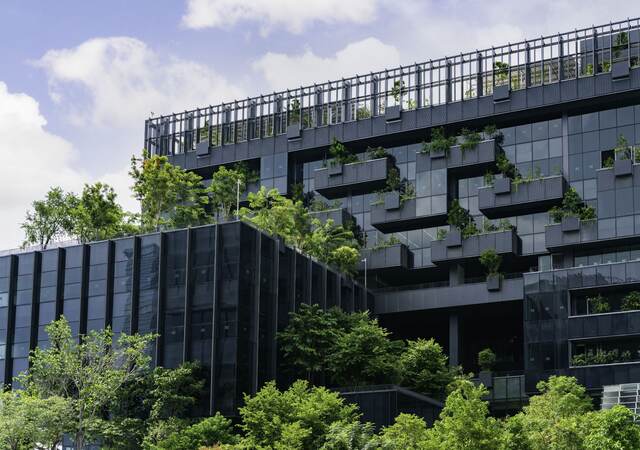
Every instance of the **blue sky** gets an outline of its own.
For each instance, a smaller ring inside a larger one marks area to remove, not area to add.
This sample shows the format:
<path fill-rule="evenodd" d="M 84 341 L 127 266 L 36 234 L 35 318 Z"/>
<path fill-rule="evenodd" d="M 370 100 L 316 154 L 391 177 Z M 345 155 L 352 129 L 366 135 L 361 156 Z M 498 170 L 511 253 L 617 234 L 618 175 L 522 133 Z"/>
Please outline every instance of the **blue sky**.
<path fill-rule="evenodd" d="M 122 0 L 97 1 L 65 0 L 0 0 L 0 187 L 0 248 L 18 247 L 23 237 L 19 225 L 32 200 L 43 196 L 49 186 L 60 185 L 69 190 L 80 190 L 83 183 L 101 180 L 112 183 L 120 194 L 120 201 L 130 209 L 137 207 L 128 194 L 127 166 L 131 154 L 141 151 L 144 120 L 150 113 L 164 114 L 292 86 L 425 60 L 470 50 L 640 15 L 640 3 L 633 1 L 590 2 L 570 0 L 515 2 L 511 1 L 359 0 Z"/>

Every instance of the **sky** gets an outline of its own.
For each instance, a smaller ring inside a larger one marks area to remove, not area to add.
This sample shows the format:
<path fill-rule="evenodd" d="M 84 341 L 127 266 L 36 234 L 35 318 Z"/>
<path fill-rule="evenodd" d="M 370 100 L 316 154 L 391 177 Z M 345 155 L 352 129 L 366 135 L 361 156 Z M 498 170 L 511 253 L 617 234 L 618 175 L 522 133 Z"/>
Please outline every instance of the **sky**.
<path fill-rule="evenodd" d="M 131 155 L 142 152 L 145 119 L 152 113 L 160 115 L 292 87 L 427 60 L 559 32 L 640 16 L 640 2 L 634 0 L 595 2 L 580 0 L 530 0 L 526 3 L 500 0 L 187 0 L 0 0 L 0 249 L 19 247 L 24 237 L 20 225 L 33 200 L 42 198 L 52 185 L 76 192 L 86 183 L 101 181 L 111 184 L 119 194 L 119 201 L 130 211 L 138 208 L 129 191 L 130 182 L 127 172 Z"/>

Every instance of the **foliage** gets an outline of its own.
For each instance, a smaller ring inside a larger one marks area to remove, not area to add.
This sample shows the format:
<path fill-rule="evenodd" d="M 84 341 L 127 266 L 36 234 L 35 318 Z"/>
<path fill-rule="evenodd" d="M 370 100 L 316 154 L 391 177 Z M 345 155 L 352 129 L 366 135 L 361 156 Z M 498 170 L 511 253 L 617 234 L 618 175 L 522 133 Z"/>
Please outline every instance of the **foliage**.
<path fill-rule="evenodd" d="M 488 275 L 498 275 L 500 267 L 502 261 L 502 257 L 492 248 L 484 250 L 480 255 L 479 260 L 484 267 Z"/>
<path fill-rule="evenodd" d="M 406 95 L 406 89 L 404 81 L 400 80 L 395 80 L 392 88 L 390 92 L 396 103 L 399 103 L 401 98 L 402 97 Z"/>
<path fill-rule="evenodd" d="M 219 412 L 212 417 L 207 418 L 182 430 L 172 433 L 166 438 L 160 441 L 154 448 L 154 450 L 192 450 L 207 446 L 222 444 L 233 444 L 237 441 L 237 437 L 233 432 L 231 421 L 222 416 Z"/>
<path fill-rule="evenodd" d="M 37 200 L 32 202 L 33 211 L 27 211 L 25 221 L 20 225 L 25 233 L 25 238 L 23 246 L 32 245 L 37 245 L 43 250 L 47 248 L 49 244 L 64 237 L 73 227 L 71 216 L 72 194 L 65 194 L 60 187 L 54 187 L 49 190 L 43 200 Z"/>
<path fill-rule="evenodd" d="M 348 422 L 335 422 L 330 425 L 327 433 L 326 440 L 320 450 L 357 450 L 369 448 L 374 432 L 374 426 L 370 423 L 362 423 L 359 421 L 350 421 Z"/>
<path fill-rule="evenodd" d="M 208 198 L 200 176 L 171 164 L 166 156 L 150 155 L 145 150 L 141 158 L 132 157 L 129 175 L 135 180 L 132 189 L 135 198 L 141 202 L 141 232 L 158 231 L 165 228 L 176 228 L 197 225 L 205 223 L 209 220 L 205 211 L 205 207 L 208 202 Z"/>
<path fill-rule="evenodd" d="M 498 61 L 494 61 L 494 71 L 495 81 L 496 85 L 502 85 L 507 84 L 509 71 L 509 64 L 504 62 Z"/>
<path fill-rule="evenodd" d="M 359 119 L 366 119 L 371 117 L 371 113 L 369 109 L 365 106 L 361 106 L 356 109 L 356 118 Z"/>
<path fill-rule="evenodd" d="M 483 385 L 475 386 L 471 381 L 461 380 L 455 390 L 448 395 L 445 406 L 440 415 L 440 419 L 435 422 L 433 427 L 428 430 L 428 445 L 423 448 L 430 449 L 467 450 L 495 450 L 504 448 L 505 435 L 500 423 L 489 415 L 488 403 L 482 399 L 489 393 Z"/>
<path fill-rule="evenodd" d="M 622 160 L 631 159 L 632 148 L 629 144 L 625 136 L 620 134 L 617 139 L 617 143 L 614 149 L 614 153 L 617 160 Z"/>
<path fill-rule="evenodd" d="M 580 429 L 584 430 L 585 434 L 583 442 L 585 450 L 619 450 L 640 448 L 640 426 L 633 422 L 637 418 L 631 410 L 621 405 L 615 405 L 610 409 L 587 413 L 582 419 L 584 426 Z"/>
<path fill-rule="evenodd" d="M 504 137 L 501 131 L 499 130 L 495 124 L 487 124 L 483 129 L 483 133 L 487 139 L 493 139 L 500 144 L 503 142 Z"/>
<path fill-rule="evenodd" d="M 519 173 L 517 169 L 513 163 L 511 163 L 504 153 L 501 152 L 497 155 L 496 160 L 496 165 L 500 173 L 505 177 L 509 178 L 513 180 L 519 177 Z"/>
<path fill-rule="evenodd" d="M 450 147 L 456 144 L 456 139 L 454 136 L 446 137 L 444 127 L 440 127 L 438 128 L 434 128 L 431 133 L 431 140 L 427 143 L 423 143 L 421 153 L 428 154 L 432 152 L 443 152 L 448 156 L 450 149 Z"/>
<path fill-rule="evenodd" d="M 451 202 L 448 213 L 448 218 L 447 223 L 451 226 L 455 227 L 461 230 L 463 230 L 473 219 L 468 210 L 464 209 L 460 204 L 458 199 L 455 199 Z"/>
<path fill-rule="evenodd" d="M 348 164 L 358 162 L 358 157 L 347 149 L 346 146 L 334 138 L 332 143 L 329 149 L 329 154 L 333 159 L 332 163 L 334 162 L 338 164 Z"/>
<path fill-rule="evenodd" d="M 387 450 L 421 450 L 434 448 L 429 445 L 429 435 L 425 421 L 421 418 L 411 414 L 401 413 L 395 419 L 393 425 L 383 428 L 378 435 L 372 441 L 372 447 Z"/>
<path fill-rule="evenodd" d="M 331 425 L 337 422 L 344 424 L 355 423 L 358 419 L 357 406 L 346 404 L 339 394 L 320 387 L 310 387 L 307 381 L 299 381 L 293 383 L 287 390 L 282 392 L 277 389 L 274 382 L 269 382 L 253 396 L 245 395 L 245 405 L 239 409 L 242 422 L 238 427 L 245 433 L 240 445 L 250 448 L 295 448 L 312 450 L 320 448 L 325 444 L 327 435 Z"/>
<path fill-rule="evenodd" d="M 385 158 L 390 156 L 386 149 L 383 147 L 379 146 L 377 147 L 368 147 L 367 150 L 367 159 L 369 160 Z"/>
<path fill-rule="evenodd" d="M 605 350 L 601 348 L 594 349 L 589 349 L 584 352 L 573 355 L 571 363 L 574 366 L 597 365 L 627 362 L 631 360 L 631 352 L 627 350 L 622 352 L 618 349 Z"/>
<path fill-rule="evenodd" d="M 468 128 L 464 128 L 460 131 L 463 138 L 463 142 L 459 145 L 462 151 L 470 150 L 476 147 L 482 140 L 481 135 L 477 131 L 466 129 Z"/>
<path fill-rule="evenodd" d="M 393 235 L 388 238 L 380 237 L 379 238 L 375 246 L 369 248 L 373 251 L 375 251 L 385 249 L 399 244 L 402 242 L 394 235 Z"/>
<path fill-rule="evenodd" d="M 69 429 L 71 420 L 70 413 L 70 405 L 68 400 L 58 396 L 52 396 L 48 398 L 40 398 L 22 391 L 6 391 L 0 393 L 0 447 L 11 449 L 27 449 L 46 450 L 57 447 L 62 441 L 63 433 Z"/>
<path fill-rule="evenodd" d="M 232 217 L 232 213 L 235 209 L 239 195 L 246 191 L 248 180 L 248 175 L 247 170 L 243 170 L 242 166 L 235 167 L 228 169 L 224 166 L 221 166 L 213 173 L 211 183 L 206 190 L 212 210 L 218 212 L 224 219 L 228 220 Z"/>
<path fill-rule="evenodd" d="M 492 349 L 488 348 L 485 348 L 478 353 L 478 364 L 482 371 L 490 371 L 494 365 L 496 360 L 496 356 Z"/>
<path fill-rule="evenodd" d="M 72 225 L 70 233 L 83 243 L 93 241 L 110 239 L 125 235 L 135 234 L 137 228 L 133 223 L 133 217 L 124 211 L 122 207 L 116 201 L 117 195 L 111 186 L 98 182 L 92 185 L 85 184 L 82 194 L 77 198 L 71 194 L 67 194 L 69 199 L 73 199 L 69 212 Z"/>
<path fill-rule="evenodd" d="M 624 311 L 640 310 L 640 291 L 632 291 L 624 296 L 621 309 Z"/>
<path fill-rule="evenodd" d="M 610 311 L 611 307 L 606 298 L 599 294 L 595 296 L 589 297 L 586 300 L 589 306 L 590 313 L 595 314 L 606 313 Z"/>
<path fill-rule="evenodd" d="M 453 380 L 455 376 L 459 371 L 459 368 L 451 368 L 448 364 L 448 357 L 444 354 L 441 346 L 432 338 L 427 340 L 421 338 L 414 341 L 411 340 L 407 341 L 407 345 L 399 360 L 400 371 L 402 376 L 402 385 L 407 387 L 412 390 L 433 397 L 438 398 L 442 396 L 446 388 Z"/>
<path fill-rule="evenodd" d="M 97 437 L 104 426 L 103 415 L 104 410 L 115 398 L 118 392 L 127 381 L 148 366 L 150 359 L 145 352 L 147 345 L 155 337 L 151 335 L 140 336 L 123 334 L 114 342 L 112 330 L 93 331 L 81 337 L 79 342 L 71 335 L 71 328 L 63 316 L 46 327 L 51 346 L 45 349 L 37 347 L 29 358 L 30 364 L 30 372 L 19 375 L 18 380 L 28 393 L 44 399 L 59 396 L 69 401 L 73 421 L 68 430 L 73 437 L 77 448 L 82 450 L 87 440 Z"/>
<path fill-rule="evenodd" d="M 565 192 L 561 207 L 554 207 L 549 210 L 549 217 L 556 223 L 561 222 L 564 217 L 577 217 L 581 220 L 592 220 L 596 217 L 594 208 L 588 205 L 585 205 L 575 188 L 572 187 Z"/>

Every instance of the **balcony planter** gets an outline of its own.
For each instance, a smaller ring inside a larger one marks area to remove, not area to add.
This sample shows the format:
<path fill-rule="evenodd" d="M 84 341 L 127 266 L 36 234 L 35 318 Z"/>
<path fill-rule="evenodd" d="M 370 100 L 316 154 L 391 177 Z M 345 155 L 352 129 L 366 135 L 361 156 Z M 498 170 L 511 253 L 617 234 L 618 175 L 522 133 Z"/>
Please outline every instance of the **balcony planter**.
<path fill-rule="evenodd" d="M 438 159 L 443 158 L 447 155 L 446 154 L 444 150 L 438 150 L 436 151 L 431 151 L 430 154 L 431 159 Z"/>
<path fill-rule="evenodd" d="M 487 275 L 486 282 L 488 292 L 489 291 L 498 291 L 501 289 L 501 285 L 502 277 L 500 274 L 494 274 L 490 275 Z"/>
<path fill-rule="evenodd" d="M 447 157 L 447 167 L 448 171 L 454 174 L 462 176 L 479 176 L 483 175 L 489 170 L 496 169 L 496 158 L 499 154 L 501 150 L 495 139 L 490 139 L 478 143 L 474 148 L 463 151 L 459 145 L 452 146 Z"/>
<path fill-rule="evenodd" d="M 503 256 L 503 260 L 508 264 L 508 259 L 520 255 L 522 246 L 520 238 L 514 230 L 508 230 L 481 234 L 472 236 L 462 240 L 461 245 L 449 245 L 448 240 L 449 235 L 443 240 L 436 240 L 431 242 L 431 258 L 434 263 L 439 265 L 478 259 L 482 252 L 488 249 L 493 249 L 499 254 Z"/>
<path fill-rule="evenodd" d="M 494 86 L 493 97 L 494 102 L 506 101 L 510 99 L 510 86 L 508 85 L 503 85 L 499 86 Z"/>
<path fill-rule="evenodd" d="M 311 211 L 310 214 L 313 217 L 319 219 L 321 223 L 325 223 L 329 220 L 333 221 L 334 226 L 350 226 L 356 223 L 355 218 L 351 215 L 347 209 L 343 208 L 336 208 L 323 211 Z"/>
<path fill-rule="evenodd" d="M 300 124 L 296 123 L 288 125 L 287 130 L 287 139 L 290 140 L 300 139 L 301 135 L 301 133 Z"/>
<path fill-rule="evenodd" d="M 563 217 L 561 224 L 561 228 L 562 232 L 574 232 L 580 230 L 580 221 L 578 217 L 572 216 Z"/>
<path fill-rule="evenodd" d="M 614 175 L 617 177 L 623 176 L 627 176 L 632 174 L 632 159 L 622 159 L 620 160 L 615 160 L 614 165 Z"/>
<path fill-rule="evenodd" d="M 385 109 L 385 118 L 386 122 L 392 122 L 401 120 L 401 107 L 398 105 L 394 106 L 390 106 Z"/>
<path fill-rule="evenodd" d="M 452 228 L 448 233 L 446 237 L 445 238 L 445 245 L 448 247 L 458 247 L 462 245 L 462 237 L 461 232 L 462 231 L 457 228 Z"/>
<path fill-rule="evenodd" d="M 376 249 L 363 249 L 363 257 L 367 259 L 367 271 L 402 270 L 410 269 L 413 264 L 413 255 L 406 245 L 402 244 L 395 244 L 390 246 Z M 364 271 L 364 264 L 362 261 L 359 265 L 359 271 Z"/>
<path fill-rule="evenodd" d="M 338 163 L 332 162 L 334 163 L 329 163 L 328 170 L 328 174 L 330 177 L 340 175 L 342 175 L 343 171 L 343 165 Z"/>
<path fill-rule="evenodd" d="M 619 79 L 628 78 L 630 74 L 629 62 L 625 59 L 624 61 L 618 61 L 613 63 L 612 70 L 612 79 L 615 80 Z"/>
<path fill-rule="evenodd" d="M 493 376 L 492 371 L 487 371 L 481 370 L 479 373 L 479 382 L 485 386 L 487 388 L 492 388 L 493 386 Z"/>
<path fill-rule="evenodd" d="M 446 225 L 447 219 L 447 213 L 446 208 L 442 211 L 437 212 L 426 215 L 422 215 L 418 214 L 417 203 L 417 199 L 414 198 L 406 200 L 400 204 L 398 208 L 392 209 L 388 209 L 385 202 L 381 202 L 377 204 L 372 204 L 370 220 L 373 227 L 385 233 L 413 230 Z"/>
<path fill-rule="evenodd" d="M 400 192 L 395 191 L 385 193 L 384 198 L 384 206 L 386 210 L 390 210 L 399 209 L 401 205 L 400 204 Z"/>
<path fill-rule="evenodd" d="M 207 156 L 210 153 L 209 142 L 208 140 L 204 140 L 196 144 L 196 153 L 197 157 Z"/>
<path fill-rule="evenodd" d="M 389 171 L 394 165 L 393 159 L 389 157 L 363 161 L 342 165 L 339 170 L 330 164 L 327 168 L 316 169 L 314 175 L 315 191 L 329 199 L 344 197 L 350 194 L 357 195 L 366 193 L 385 188 Z"/>
<path fill-rule="evenodd" d="M 561 204 L 564 194 L 568 188 L 568 184 L 563 176 L 559 175 L 515 184 L 509 178 L 495 179 L 494 186 L 486 186 L 478 189 L 478 208 L 486 217 L 491 218 L 509 217 L 521 214 L 543 212 L 547 211 L 553 206 Z"/>
<path fill-rule="evenodd" d="M 494 181 L 494 183 L 493 190 L 496 195 L 507 194 L 511 192 L 511 179 L 509 178 L 499 178 Z"/>

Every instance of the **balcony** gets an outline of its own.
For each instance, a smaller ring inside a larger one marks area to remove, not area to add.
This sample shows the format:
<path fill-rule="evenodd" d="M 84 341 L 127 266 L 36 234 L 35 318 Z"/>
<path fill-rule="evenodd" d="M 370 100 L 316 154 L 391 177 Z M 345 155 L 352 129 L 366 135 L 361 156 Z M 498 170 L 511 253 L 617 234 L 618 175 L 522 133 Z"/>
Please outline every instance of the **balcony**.
<path fill-rule="evenodd" d="M 145 123 L 144 145 L 152 154 L 169 155 L 173 162 L 189 169 L 222 164 L 278 152 L 290 152 L 328 146 L 334 137 L 343 142 L 370 139 L 395 133 L 410 132 L 422 133 L 427 128 L 450 124 L 461 124 L 495 115 L 520 114 L 533 109 L 539 114 L 557 110 L 559 104 L 592 104 L 596 96 L 626 97 L 640 89 L 640 71 L 638 60 L 640 19 L 633 19 L 571 31 L 428 61 L 407 66 L 305 86 L 192 110 L 148 118 Z M 629 46 L 621 54 L 622 61 L 608 61 L 610 69 L 601 64 L 595 67 L 587 61 L 595 55 L 599 60 L 607 53 L 620 32 L 628 33 Z M 534 53 L 543 46 L 551 54 L 562 56 L 540 62 Z M 505 80 L 498 80 L 492 62 L 498 60 L 506 65 Z M 524 74 L 539 73 L 543 70 L 551 75 L 546 80 Z M 469 76 L 474 78 L 476 89 L 468 90 Z M 468 67 L 482 67 L 481 72 L 469 74 Z M 396 95 L 398 83 L 402 86 L 400 98 Z M 440 76 L 445 71 L 453 76 Z M 210 145 L 199 145 L 206 140 Z"/>
<path fill-rule="evenodd" d="M 515 183 L 507 178 L 497 179 L 493 186 L 486 186 L 478 189 L 478 208 L 487 217 L 491 219 L 548 211 L 552 207 L 561 204 L 564 194 L 568 188 L 568 184 L 562 175 L 558 175 L 539 179 L 527 182 Z"/>
<path fill-rule="evenodd" d="M 502 280 L 502 288 L 498 291 L 488 291 L 485 282 L 463 284 L 456 286 L 443 286 L 408 289 L 387 289 L 375 292 L 375 313 L 380 314 L 426 310 L 511 301 L 522 300 L 523 296 L 523 277 L 518 278 L 506 278 Z"/>
<path fill-rule="evenodd" d="M 444 152 L 432 152 L 428 154 L 417 152 L 416 171 L 420 172 L 438 169 L 446 167 L 449 174 L 464 177 L 480 176 L 496 166 L 496 158 L 502 150 L 495 139 L 488 139 L 481 142 L 472 149 L 463 150 L 459 145 L 452 146 L 447 154 Z"/>
<path fill-rule="evenodd" d="M 482 252 L 488 249 L 493 249 L 504 258 L 508 259 L 517 256 L 521 255 L 521 241 L 515 230 L 501 231 L 481 234 L 462 239 L 458 230 L 451 230 L 445 239 L 433 241 L 431 245 L 431 258 L 434 263 L 439 265 L 460 262 L 478 258 Z"/>
<path fill-rule="evenodd" d="M 635 362 L 617 364 L 593 366 L 579 367 L 570 368 L 566 374 L 577 378 L 578 382 L 588 389 L 592 389 L 601 390 L 604 385 L 623 384 L 637 382 L 640 378 L 640 363 Z"/>
<path fill-rule="evenodd" d="M 628 233 L 621 233 L 617 234 L 615 230 L 609 229 L 601 226 L 606 221 L 600 220 L 594 220 L 582 221 L 577 218 L 571 217 L 567 217 L 559 224 L 553 224 L 545 226 L 545 245 L 548 250 L 553 251 L 561 251 L 570 248 L 580 247 L 582 249 L 594 249 L 620 245 L 632 244 L 640 242 L 640 234 L 634 234 L 631 229 Z"/>
<path fill-rule="evenodd" d="M 404 270 L 412 269 L 413 263 L 413 254 L 405 244 L 394 244 L 390 246 L 381 248 L 363 249 L 362 254 L 363 259 L 366 258 L 367 271 L 377 271 L 381 272 L 385 271 Z M 358 268 L 361 272 L 365 270 L 364 262 L 360 261 Z"/>
<path fill-rule="evenodd" d="M 569 316 L 568 338 L 572 339 L 598 337 L 604 337 L 620 335 L 640 334 L 640 311 L 621 311 L 609 313 L 597 314 L 578 316 Z"/>
<path fill-rule="evenodd" d="M 395 192 L 385 193 L 383 202 L 379 204 L 372 204 L 371 213 L 371 225 L 382 232 L 386 233 L 419 229 L 437 226 L 446 225 L 447 219 L 447 213 L 446 208 L 441 212 L 426 215 L 418 214 L 418 205 L 421 200 L 414 198 L 402 202 L 399 193 Z"/>
<path fill-rule="evenodd" d="M 315 186 L 315 191 L 329 199 L 341 198 L 350 194 L 357 195 L 366 193 L 381 189 L 385 187 L 389 171 L 393 166 L 393 160 L 389 157 L 347 164 L 342 165 L 338 164 L 316 170 L 314 174 Z"/>
<path fill-rule="evenodd" d="M 329 220 L 332 220 L 334 226 L 341 226 L 348 227 L 356 223 L 355 219 L 349 212 L 346 208 L 336 208 L 323 211 L 310 211 L 311 217 L 319 219 L 321 223 L 325 223 Z"/>

